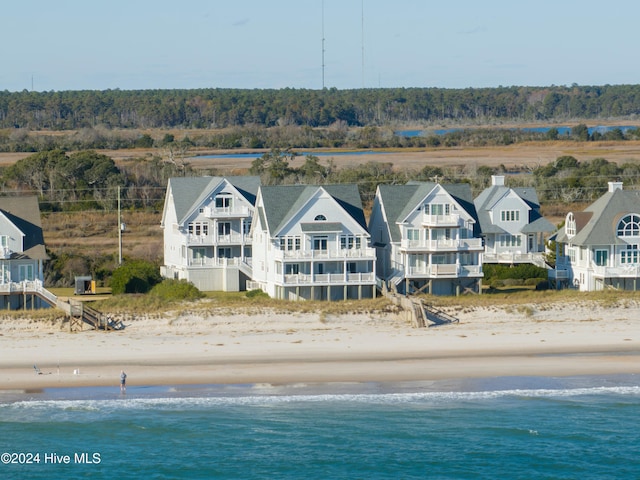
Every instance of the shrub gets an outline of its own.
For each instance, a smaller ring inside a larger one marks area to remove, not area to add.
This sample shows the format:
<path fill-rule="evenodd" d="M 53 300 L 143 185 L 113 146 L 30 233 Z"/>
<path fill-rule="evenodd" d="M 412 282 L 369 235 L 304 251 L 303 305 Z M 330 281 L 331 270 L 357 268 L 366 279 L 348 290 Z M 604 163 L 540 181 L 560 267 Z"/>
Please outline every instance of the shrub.
<path fill-rule="evenodd" d="M 147 293 L 155 285 L 159 283 L 161 279 L 157 266 L 150 262 L 142 260 L 135 260 L 124 264 L 114 270 L 111 280 L 112 294 L 135 293 Z"/>
<path fill-rule="evenodd" d="M 260 289 L 253 289 L 255 290 L 250 290 L 246 292 L 246 297 L 249 298 L 269 298 L 269 295 L 262 290 Z"/>
<path fill-rule="evenodd" d="M 185 280 L 165 279 L 161 283 L 154 285 L 150 292 L 150 295 L 156 296 L 166 301 L 171 301 L 196 300 L 206 296 L 191 283 Z"/>

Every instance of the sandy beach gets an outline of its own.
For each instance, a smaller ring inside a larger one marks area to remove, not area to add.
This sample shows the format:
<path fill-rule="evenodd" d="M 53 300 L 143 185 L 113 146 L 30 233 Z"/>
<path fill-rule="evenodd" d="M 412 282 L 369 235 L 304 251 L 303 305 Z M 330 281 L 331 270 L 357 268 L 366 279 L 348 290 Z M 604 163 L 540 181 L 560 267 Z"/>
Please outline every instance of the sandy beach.
<path fill-rule="evenodd" d="M 447 310 L 460 319 L 460 323 L 430 328 L 415 329 L 403 314 L 360 314 L 329 316 L 324 314 L 240 313 L 210 312 L 203 314 L 174 312 L 152 317 L 124 319 L 125 330 L 112 332 L 86 330 L 70 334 L 67 324 L 38 322 L 28 319 L 2 319 L 0 325 L 0 388 L 7 390 L 35 390 L 53 387 L 118 386 L 121 369 L 126 370 L 129 386 L 196 384 L 241 384 L 248 383 L 285 384 L 331 382 L 394 382 L 506 376 L 566 376 L 640 373 L 640 302 L 625 301 L 611 307 L 595 303 L 535 304 L 525 306 L 454 309 Z"/>

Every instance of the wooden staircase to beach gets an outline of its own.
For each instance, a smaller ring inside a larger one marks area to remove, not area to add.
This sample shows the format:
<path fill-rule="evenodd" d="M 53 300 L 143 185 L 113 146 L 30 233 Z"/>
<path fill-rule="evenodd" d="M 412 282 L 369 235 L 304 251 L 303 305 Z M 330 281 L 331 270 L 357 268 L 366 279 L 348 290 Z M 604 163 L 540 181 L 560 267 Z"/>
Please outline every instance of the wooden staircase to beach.
<path fill-rule="evenodd" d="M 89 306 L 84 302 L 70 302 L 70 324 L 69 322 L 70 331 L 73 331 L 77 329 L 82 330 L 84 325 L 87 324 L 95 330 L 111 331 L 124 329 L 125 327 L 121 320 L 113 320 L 108 316 Z"/>
<path fill-rule="evenodd" d="M 448 314 L 429 305 L 424 304 L 423 300 L 417 301 L 413 300 L 413 304 L 414 312 L 417 326 L 422 328 L 427 327 L 431 327 L 455 323 L 459 323 L 459 319 Z"/>

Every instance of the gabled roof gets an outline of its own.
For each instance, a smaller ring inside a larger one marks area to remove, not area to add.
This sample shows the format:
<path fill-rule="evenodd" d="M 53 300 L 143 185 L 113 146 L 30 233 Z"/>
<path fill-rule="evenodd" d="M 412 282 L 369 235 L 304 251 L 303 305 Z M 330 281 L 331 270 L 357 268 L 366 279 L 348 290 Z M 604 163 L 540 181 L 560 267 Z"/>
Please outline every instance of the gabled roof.
<path fill-rule="evenodd" d="M 325 190 L 354 220 L 366 230 L 367 228 L 359 192 L 356 184 L 343 184 L 339 185 L 324 185 L 320 186 L 302 185 L 264 186 L 259 188 L 265 210 L 259 209 L 259 214 L 264 227 L 268 227 L 270 234 L 275 235 L 289 220 L 297 212 L 321 189 Z"/>
<path fill-rule="evenodd" d="M 260 178 L 256 176 L 242 176 L 216 177 L 205 176 L 201 177 L 173 177 L 169 179 L 168 187 L 173 195 L 173 199 L 177 220 L 179 224 L 183 223 L 188 215 L 198 206 L 226 179 L 239 193 L 246 198 L 248 202 L 254 205 L 258 189 L 260 185 Z"/>
<path fill-rule="evenodd" d="M 481 230 L 483 234 L 492 233 L 502 233 L 505 231 L 496 225 L 491 221 L 490 212 L 500 200 L 504 198 L 512 191 L 526 204 L 529 209 L 529 215 L 528 224 L 522 229 L 522 233 L 528 233 L 551 232 L 555 231 L 555 226 L 543 217 L 540 213 L 540 207 L 537 193 L 534 188 L 528 188 L 524 187 L 512 188 L 502 185 L 492 185 L 481 192 L 476 198 L 474 202 L 476 208 Z"/>
<path fill-rule="evenodd" d="M 477 214 L 472 198 L 471 190 L 469 184 L 464 183 L 443 185 L 431 182 L 420 182 L 412 181 L 404 185 L 379 185 L 378 190 L 381 203 L 386 215 L 392 242 L 399 242 L 403 239 L 398 222 L 404 221 L 409 214 L 418 207 L 420 203 L 436 186 L 440 185 L 476 222 L 474 226 L 474 235 L 479 234 Z"/>
<path fill-rule="evenodd" d="M 612 192 L 607 192 L 582 212 L 574 214 L 576 221 L 576 235 L 569 239 L 566 235 L 564 228 L 558 232 L 557 241 L 565 243 L 569 242 L 576 245 L 611 245 L 622 244 L 626 243 L 617 236 L 617 229 L 618 223 L 623 216 L 633 213 L 640 214 L 640 191 L 616 189 Z"/>
<path fill-rule="evenodd" d="M 27 197 L 4 197 L 0 198 L 0 212 L 24 234 L 23 243 L 23 252 L 16 252 L 12 254 L 11 258 L 29 258 L 39 260 L 45 260 L 49 258 L 46 252 L 42 230 L 40 212 L 37 197 L 33 196 Z"/>

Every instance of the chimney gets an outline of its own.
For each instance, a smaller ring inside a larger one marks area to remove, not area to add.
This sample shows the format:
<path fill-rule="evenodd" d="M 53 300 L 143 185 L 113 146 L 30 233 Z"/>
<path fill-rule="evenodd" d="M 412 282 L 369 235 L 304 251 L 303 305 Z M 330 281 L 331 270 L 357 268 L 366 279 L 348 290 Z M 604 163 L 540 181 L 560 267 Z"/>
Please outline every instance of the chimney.
<path fill-rule="evenodd" d="M 491 176 L 492 182 L 492 186 L 504 186 L 504 182 L 505 178 L 503 175 L 493 175 Z"/>
<path fill-rule="evenodd" d="M 623 182 L 608 182 L 608 192 L 613 192 L 616 190 L 622 190 L 623 188 Z"/>

